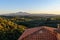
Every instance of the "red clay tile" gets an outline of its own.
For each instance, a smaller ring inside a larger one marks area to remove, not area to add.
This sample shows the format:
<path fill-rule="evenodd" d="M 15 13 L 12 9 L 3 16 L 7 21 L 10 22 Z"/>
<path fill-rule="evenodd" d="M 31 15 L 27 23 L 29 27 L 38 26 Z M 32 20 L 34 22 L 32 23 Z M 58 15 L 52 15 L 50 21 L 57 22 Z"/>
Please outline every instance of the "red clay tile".
<path fill-rule="evenodd" d="M 57 28 L 55 28 L 44 26 L 41 27 L 38 27 L 27 29 L 25 31 L 20 37 L 18 40 L 57 40 L 57 33 L 53 31 Z"/>

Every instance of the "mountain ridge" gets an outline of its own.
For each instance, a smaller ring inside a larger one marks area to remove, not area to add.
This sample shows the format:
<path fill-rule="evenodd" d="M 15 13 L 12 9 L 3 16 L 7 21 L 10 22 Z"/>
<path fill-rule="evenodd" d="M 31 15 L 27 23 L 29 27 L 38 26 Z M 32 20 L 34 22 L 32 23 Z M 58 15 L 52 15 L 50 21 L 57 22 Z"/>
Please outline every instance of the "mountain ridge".
<path fill-rule="evenodd" d="M 38 14 L 39 13 L 33 14 L 32 14 L 25 12 L 18 12 L 14 13 L 4 14 L 4 16 L 58 16 L 55 14 L 50 14 L 44 13 L 46 14 L 42 13 Z"/>

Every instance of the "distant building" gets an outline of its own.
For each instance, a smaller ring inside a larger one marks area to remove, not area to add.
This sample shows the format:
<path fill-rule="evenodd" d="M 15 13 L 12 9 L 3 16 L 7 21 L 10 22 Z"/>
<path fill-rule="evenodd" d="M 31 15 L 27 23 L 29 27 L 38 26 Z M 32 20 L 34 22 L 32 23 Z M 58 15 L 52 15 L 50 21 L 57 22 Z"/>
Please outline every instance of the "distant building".
<path fill-rule="evenodd" d="M 58 35 L 57 36 L 58 32 L 56 32 L 56 30 L 57 28 L 48 27 L 46 26 L 41 26 L 43 27 L 38 27 L 27 29 L 25 31 L 20 37 L 18 40 L 59 40 L 58 37 L 60 34 Z"/>

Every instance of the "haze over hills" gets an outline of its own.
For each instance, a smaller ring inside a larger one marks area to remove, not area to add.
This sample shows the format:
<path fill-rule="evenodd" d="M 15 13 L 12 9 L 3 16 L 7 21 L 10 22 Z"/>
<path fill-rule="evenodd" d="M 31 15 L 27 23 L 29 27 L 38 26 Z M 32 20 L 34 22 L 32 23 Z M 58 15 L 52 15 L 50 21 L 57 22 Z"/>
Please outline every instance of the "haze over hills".
<path fill-rule="evenodd" d="M 42 17 L 47 16 L 58 16 L 54 14 L 49 14 L 45 13 L 47 14 L 41 13 L 39 14 L 31 14 L 31 16 L 44 16 Z"/>
<path fill-rule="evenodd" d="M 38 14 L 38 13 L 33 14 L 25 12 L 18 12 L 14 13 L 4 14 L 4 16 L 59 16 L 55 14 L 50 14 L 44 13 L 46 14 L 42 13 Z"/>
<path fill-rule="evenodd" d="M 29 13 L 25 12 L 18 12 L 14 13 L 4 14 L 2 15 L 9 16 L 21 16 L 19 15 L 24 16 L 29 15 Z"/>

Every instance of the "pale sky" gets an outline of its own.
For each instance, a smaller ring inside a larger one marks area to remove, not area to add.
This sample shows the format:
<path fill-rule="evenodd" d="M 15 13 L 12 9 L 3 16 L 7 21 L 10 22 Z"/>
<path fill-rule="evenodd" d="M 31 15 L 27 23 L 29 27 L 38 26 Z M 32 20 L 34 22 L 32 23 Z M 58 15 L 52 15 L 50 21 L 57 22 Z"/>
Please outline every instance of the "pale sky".
<path fill-rule="evenodd" d="M 55 14 L 60 14 L 60 0 L 0 0 L 0 14 L 11 13 L 20 12 L 20 11 L 24 12 L 33 13 L 42 13 Z"/>

